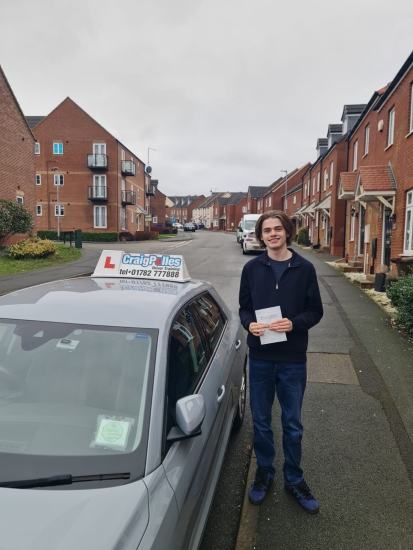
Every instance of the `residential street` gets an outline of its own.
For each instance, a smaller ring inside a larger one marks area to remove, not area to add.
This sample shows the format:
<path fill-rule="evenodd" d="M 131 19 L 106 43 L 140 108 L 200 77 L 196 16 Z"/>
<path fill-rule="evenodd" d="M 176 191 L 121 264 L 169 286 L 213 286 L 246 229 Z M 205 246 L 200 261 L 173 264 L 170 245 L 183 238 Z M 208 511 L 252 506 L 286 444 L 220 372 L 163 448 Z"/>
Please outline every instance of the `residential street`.
<path fill-rule="evenodd" d="M 270 495 L 260 507 L 244 504 L 240 521 L 249 459 L 252 430 L 249 409 L 242 430 L 230 443 L 200 550 L 265 550 L 282 549 L 351 550 L 362 549 L 411 550 L 413 546 L 413 344 L 388 327 L 386 314 L 361 291 L 338 272 L 323 262 L 322 257 L 307 250 L 296 250 L 313 262 L 316 268 L 324 306 L 324 318 L 310 333 L 308 360 L 308 383 L 304 405 L 304 469 L 308 483 L 320 501 L 320 513 L 315 516 L 307 515 L 284 493 L 281 474 L 282 460 L 278 405 L 274 406 L 274 427 L 278 454 L 276 460 L 277 473 Z M 78 264 L 78 272 L 95 262 L 100 249 L 118 248 L 144 252 L 169 250 L 184 257 L 192 277 L 211 281 L 233 312 L 237 312 L 239 279 L 242 266 L 251 258 L 243 255 L 234 235 L 197 230 L 193 240 L 165 243 L 84 244 L 87 258 Z M 0 279 L 0 292 L 6 292 L 6 281 Z M 76 264 L 66 267 L 72 276 L 76 270 Z M 60 265 L 58 277 L 66 276 Z"/>

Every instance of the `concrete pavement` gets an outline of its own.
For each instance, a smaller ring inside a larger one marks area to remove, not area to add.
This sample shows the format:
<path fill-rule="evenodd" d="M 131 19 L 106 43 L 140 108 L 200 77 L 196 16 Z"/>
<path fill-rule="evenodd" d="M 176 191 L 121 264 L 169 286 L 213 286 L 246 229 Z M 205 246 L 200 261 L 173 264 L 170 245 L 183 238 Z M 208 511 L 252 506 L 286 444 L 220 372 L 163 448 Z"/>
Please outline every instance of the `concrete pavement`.
<path fill-rule="evenodd" d="M 308 382 L 303 411 L 304 432 L 303 447 L 303 467 L 307 481 L 320 502 L 320 513 L 315 516 L 307 515 L 283 489 L 281 435 L 278 402 L 273 407 L 273 422 L 277 452 L 275 481 L 266 500 L 258 507 L 248 503 L 247 492 L 255 470 L 254 457 L 251 462 L 236 550 L 312 549 L 323 550 L 379 549 L 412 550 L 413 543 L 413 344 L 389 327 L 387 315 L 357 287 L 335 270 L 324 263 L 320 256 L 304 250 L 298 252 L 313 262 L 317 271 L 325 312 L 322 322 L 310 332 L 308 360 Z"/>

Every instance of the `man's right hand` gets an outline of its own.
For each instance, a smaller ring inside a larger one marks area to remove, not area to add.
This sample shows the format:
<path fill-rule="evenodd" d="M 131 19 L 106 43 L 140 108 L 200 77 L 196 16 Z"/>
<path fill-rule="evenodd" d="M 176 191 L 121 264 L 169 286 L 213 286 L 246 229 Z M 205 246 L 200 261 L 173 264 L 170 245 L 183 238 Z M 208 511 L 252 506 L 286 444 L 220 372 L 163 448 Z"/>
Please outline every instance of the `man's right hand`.
<path fill-rule="evenodd" d="M 249 325 L 248 329 L 253 335 L 259 337 L 263 335 L 264 333 L 264 329 L 268 328 L 270 326 L 267 324 L 265 324 L 253 322 Z"/>

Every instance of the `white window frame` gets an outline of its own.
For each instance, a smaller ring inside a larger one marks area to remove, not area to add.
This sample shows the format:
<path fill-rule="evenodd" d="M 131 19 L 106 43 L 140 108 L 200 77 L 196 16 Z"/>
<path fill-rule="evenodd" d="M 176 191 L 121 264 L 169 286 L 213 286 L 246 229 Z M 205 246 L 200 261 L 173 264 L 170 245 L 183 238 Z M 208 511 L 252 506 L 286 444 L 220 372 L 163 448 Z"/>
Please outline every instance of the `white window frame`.
<path fill-rule="evenodd" d="M 407 192 L 406 199 L 406 206 L 405 225 L 404 234 L 403 253 L 412 257 L 413 253 L 413 189 L 411 189 Z M 406 239 L 409 235 L 409 241 Z"/>
<path fill-rule="evenodd" d="M 105 206 L 96 205 L 95 207 L 94 205 L 94 228 L 107 228 L 107 207 Z M 102 219 L 102 213 L 104 213 L 104 219 Z"/>
<path fill-rule="evenodd" d="M 126 229 L 126 209 L 121 207 L 120 212 L 121 230 L 125 231 Z"/>
<path fill-rule="evenodd" d="M 124 161 L 125 161 L 125 152 L 122 148 L 121 153 L 121 160 Z"/>
<path fill-rule="evenodd" d="M 158 218 L 157 216 L 153 216 L 152 223 L 157 224 L 158 222 Z"/>
<path fill-rule="evenodd" d="M 319 212 L 317 209 L 315 217 L 315 227 L 318 227 L 319 223 Z"/>
<path fill-rule="evenodd" d="M 366 156 L 369 152 L 369 146 L 370 128 L 370 124 L 367 124 L 365 128 L 365 143 L 364 156 Z"/>
<path fill-rule="evenodd" d="M 410 120 L 409 133 L 412 133 L 413 131 L 413 81 L 410 86 Z"/>
<path fill-rule="evenodd" d="M 324 176 L 323 187 L 323 191 L 326 191 L 327 185 L 327 183 L 328 175 L 326 167 L 324 170 Z"/>
<path fill-rule="evenodd" d="M 304 184 L 304 200 L 306 198 L 307 184 Z"/>
<path fill-rule="evenodd" d="M 312 193 L 313 197 L 315 194 L 315 176 L 313 176 L 313 180 Z"/>
<path fill-rule="evenodd" d="M 93 145 L 93 154 L 98 155 L 106 155 L 106 143 L 98 142 L 94 142 Z"/>
<path fill-rule="evenodd" d="M 35 155 L 40 155 L 40 144 L 39 142 L 35 142 Z"/>
<path fill-rule="evenodd" d="M 355 140 L 353 147 L 353 171 L 355 171 L 357 170 L 358 152 L 358 140 L 359 139 Z"/>
<path fill-rule="evenodd" d="M 131 223 L 134 223 L 134 213 L 135 212 L 131 211 Z"/>
<path fill-rule="evenodd" d="M 350 225 L 350 236 L 349 241 L 354 241 L 355 233 L 355 215 L 349 217 L 351 218 Z"/>
<path fill-rule="evenodd" d="M 36 186 L 41 186 L 41 174 L 36 174 Z"/>
<path fill-rule="evenodd" d="M 64 205 L 60 204 L 55 204 L 55 217 L 63 217 L 65 214 L 65 210 Z"/>
<path fill-rule="evenodd" d="M 320 188 L 320 180 L 321 178 L 320 171 L 318 171 L 317 176 L 317 186 L 316 191 L 319 192 Z"/>
<path fill-rule="evenodd" d="M 20 195 L 16 195 L 16 202 L 19 204 L 23 205 L 24 203 L 24 197 Z"/>
<path fill-rule="evenodd" d="M 247 206 L 243 206 L 242 209 L 242 213 L 246 213 L 247 211 Z"/>
<path fill-rule="evenodd" d="M 293 198 L 293 203 L 295 206 L 296 202 L 296 195 L 294 195 Z"/>
<path fill-rule="evenodd" d="M 42 205 L 38 204 L 36 206 L 36 215 L 38 216 L 42 216 Z"/>
<path fill-rule="evenodd" d="M 331 161 L 330 165 L 329 182 L 329 186 L 331 186 L 333 185 L 334 175 L 334 161 Z"/>
<path fill-rule="evenodd" d="M 63 186 L 64 184 L 64 174 L 54 174 L 54 185 L 57 186 Z"/>
<path fill-rule="evenodd" d="M 272 203 L 272 199 L 271 195 L 268 199 L 268 206 L 271 207 Z"/>
<path fill-rule="evenodd" d="M 249 200 L 247 206 L 249 212 L 250 209 L 250 204 Z"/>
<path fill-rule="evenodd" d="M 96 198 L 105 198 L 105 189 L 107 185 L 106 175 L 102 174 L 94 174 L 93 177 L 93 197 Z M 97 190 L 99 189 L 103 190 L 100 192 Z"/>
<path fill-rule="evenodd" d="M 394 142 L 394 137 L 395 117 L 395 107 L 394 107 L 389 111 L 389 115 L 388 136 L 388 142 L 387 147 L 390 147 Z"/>
<path fill-rule="evenodd" d="M 53 154 L 56 155 L 63 155 L 63 142 L 53 142 Z"/>

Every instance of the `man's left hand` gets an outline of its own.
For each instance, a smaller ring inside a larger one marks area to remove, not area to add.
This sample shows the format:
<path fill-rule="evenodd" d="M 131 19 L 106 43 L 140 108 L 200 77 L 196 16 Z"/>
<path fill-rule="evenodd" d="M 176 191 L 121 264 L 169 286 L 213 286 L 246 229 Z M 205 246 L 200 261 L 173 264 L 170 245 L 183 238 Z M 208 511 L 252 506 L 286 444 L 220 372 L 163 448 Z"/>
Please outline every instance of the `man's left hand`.
<path fill-rule="evenodd" d="M 272 323 L 269 325 L 269 329 L 274 331 L 277 332 L 291 332 L 293 328 L 292 322 L 287 318 L 283 318 L 278 320 L 277 320 Z"/>

